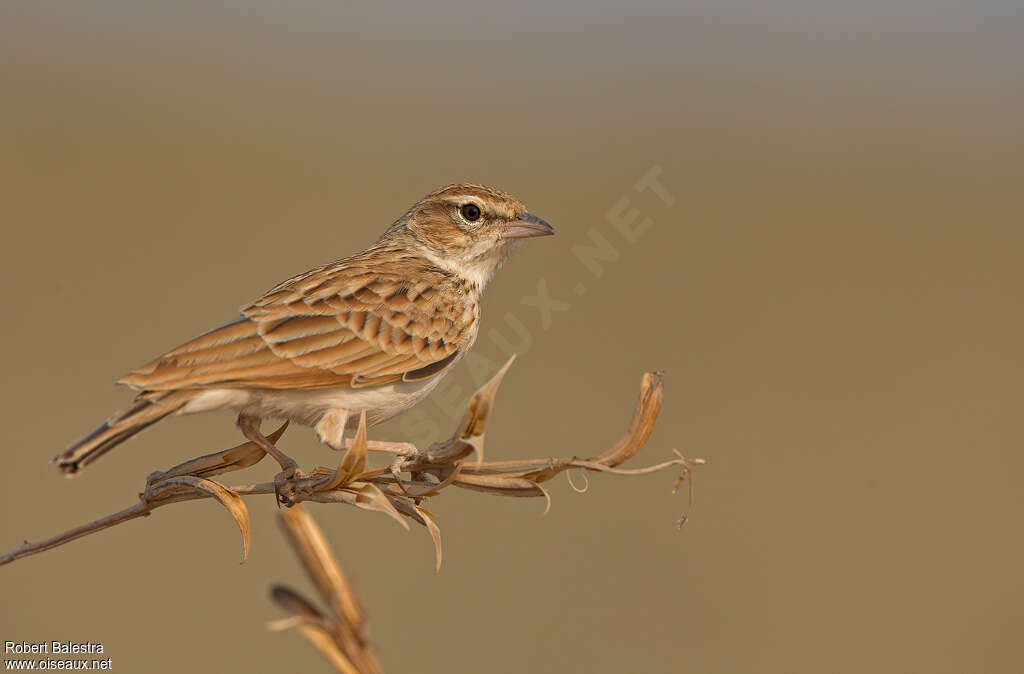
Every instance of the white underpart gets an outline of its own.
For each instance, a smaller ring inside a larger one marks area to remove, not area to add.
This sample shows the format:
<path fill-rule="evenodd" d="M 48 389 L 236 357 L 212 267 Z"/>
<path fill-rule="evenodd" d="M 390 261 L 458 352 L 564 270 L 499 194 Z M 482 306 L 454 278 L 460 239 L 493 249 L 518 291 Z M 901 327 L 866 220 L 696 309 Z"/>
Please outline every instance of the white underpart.
<path fill-rule="evenodd" d="M 230 410 L 259 418 L 287 419 L 303 425 L 314 426 L 329 412 L 345 413 L 348 418 L 347 428 L 352 429 L 358 424 L 359 413 L 366 410 L 368 426 L 387 420 L 414 405 L 436 387 L 444 373 L 440 374 L 423 382 L 401 382 L 370 388 L 341 387 L 337 388 L 302 390 L 246 389 L 212 389 L 204 391 L 182 408 L 177 414 L 190 414 L 218 410 Z"/>

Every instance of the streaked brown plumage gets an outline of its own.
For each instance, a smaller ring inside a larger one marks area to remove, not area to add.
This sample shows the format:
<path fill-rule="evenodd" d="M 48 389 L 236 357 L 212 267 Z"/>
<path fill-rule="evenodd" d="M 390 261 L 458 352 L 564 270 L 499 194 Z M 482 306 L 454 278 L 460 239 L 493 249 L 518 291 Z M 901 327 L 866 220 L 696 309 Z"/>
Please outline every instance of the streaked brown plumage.
<path fill-rule="evenodd" d="M 318 267 L 279 284 L 242 310 L 241 316 L 170 351 L 119 380 L 139 392 L 135 405 L 109 420 L 55 459 L 62 471 L 71 474 L 132 435 L 167 416 L 221 409 L 238 410 L 243 431 L 249 438 L 261 417 L 285 418 L 315 427 L 324 442 L 337 449 L 343 444 L 343 433 L 364 410 L 371 425 L 395 415 L 425 396 L 474 343 L 479 322 L 479 302 L 482 289 L 519 239 L 554 233 L 547 223 L 527 213 L 521 202 L 498 190 L 475 184 L 448 185 L 424 197 L 391 225 L 375 244 L 361 253 Z"/>
<path fill-rule="evenodd" d="M 241 311 L 243 317 L 172 350 L 119 381 L 142 391 L 161 391 L 202 386 L 271 388 L 275 389 L 373 386 L 427 375 L 420 370 L 451 357 L 470 342 L 476 324 L 479 290 L 413 255 L 390 254 L 383 258 L 389 271 L 374 270 L 381 264 L 379 255 L 365 263 L 361 259 L 370 255 L 363 253 L 287 281 Z"/>

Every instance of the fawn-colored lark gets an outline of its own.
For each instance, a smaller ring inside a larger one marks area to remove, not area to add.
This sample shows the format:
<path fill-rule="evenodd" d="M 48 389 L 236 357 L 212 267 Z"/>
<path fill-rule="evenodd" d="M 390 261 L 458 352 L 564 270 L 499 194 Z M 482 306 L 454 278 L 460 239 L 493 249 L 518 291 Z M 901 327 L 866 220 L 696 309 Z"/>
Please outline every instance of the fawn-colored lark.
<path fill-rule="evenodd" d="M 417 202 L 365 251 L 305 272 L 278 285 L 243 309 L 239 317 L 162 355 L 118 381 L 139 392 L 132 407 L 117 414 L 54 459 L 61 470 L 70 475 L 141 430 L 166 417 L 225 409 L 237 411 L 240 431 L 281 463 L 282 471 L 275 480 L 280 502 L 291 503 L 298 466 L 259 432 L 263 418 L 281 418 L 313 427 L 321 441 L 334 449 L 343 449 L 345 429 L 353 429 L 364 411 L 368 426 L 391 418 L 424 398 L 475 342 L 479 324 L 479 302 L 483 288 L 520 239 L 554 234 L 551 225 L 528 212 L 520 201 L 498 190 L 473 183 L 444 186 Z"/>

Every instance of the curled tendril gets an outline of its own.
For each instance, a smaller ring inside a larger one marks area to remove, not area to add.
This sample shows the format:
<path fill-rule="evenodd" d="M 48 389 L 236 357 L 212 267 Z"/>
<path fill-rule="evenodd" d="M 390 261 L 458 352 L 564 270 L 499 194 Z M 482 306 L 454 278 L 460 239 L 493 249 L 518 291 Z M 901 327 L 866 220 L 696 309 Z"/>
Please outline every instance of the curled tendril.
<path fill-rule="evenodd" d="M 578 493 L 585 493 L 589 488 L 589 477 L 585 469 L 579 469 L 584 483 L 582 488 L 577 487 L 572 478 L 572 470 L 566 470 L 567 480 L 572 489 Z"/>

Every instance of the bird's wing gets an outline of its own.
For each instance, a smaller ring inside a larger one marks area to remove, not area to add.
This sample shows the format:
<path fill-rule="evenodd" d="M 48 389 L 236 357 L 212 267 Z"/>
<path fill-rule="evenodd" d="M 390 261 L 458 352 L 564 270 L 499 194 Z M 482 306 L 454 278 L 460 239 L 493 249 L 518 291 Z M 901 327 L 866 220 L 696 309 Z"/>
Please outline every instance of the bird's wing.
<path fill-rule="evenodd" d="M 243 310 L 242 316 L 169 352 L 138 369 L 119 381 L 141 391 L 158 391 L 191 388 L 242 388 L 309 389 L 345 386 L 358 387 L 427 379 L 444 370 L 472 340 L 476 325 L 476 299 L 463 292 L 462 286 L 437 269 L 383 273 L 372 266 L 341 262 L 328 265 L 286 281 Z"/>

